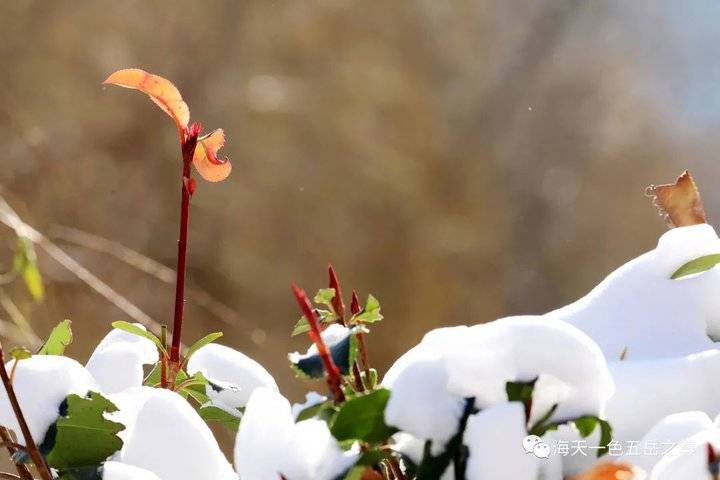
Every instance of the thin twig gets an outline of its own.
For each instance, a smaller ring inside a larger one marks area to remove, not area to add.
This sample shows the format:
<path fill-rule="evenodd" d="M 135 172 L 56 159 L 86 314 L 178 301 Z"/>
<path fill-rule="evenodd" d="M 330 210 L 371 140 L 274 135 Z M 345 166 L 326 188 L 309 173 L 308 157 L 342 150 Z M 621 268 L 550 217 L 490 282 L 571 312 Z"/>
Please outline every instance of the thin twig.
<path fill-rule="evenodd" d="M 39 451 L 30 431 L 20 406 L 13 387 L 5 367 L 5 361 L 4 350 L 0 342 L 0 375 L 8 398 L 24 438 L 27 450 L 35 466 L 43 480 L 52 480 L 52 476 L 48 467 L 44 459 Z"/>
<path fill-rule="evenodd" d="M 9 205 L 1 195 L 0 197 L 0 222 L 15 230 L 18 235 L 27 238 L 42 249 L 57 262 L 72 273 L 87 285 L 135 321 L 142 324 L 155 333 L 160 332 L 160 324 L 103 281 L 96 276 L 41 233 L 23 221 Z"/>
<path fill-rule="evenodd" d="M 8 429 L 4 427 L 0 427 L 0 438 L 4 444 L 11 458 L 18 449 L 13 447 L 15 443 Z M 32 474 L 27 466 L 23 464 L 19 463 L 15 463 L 16 469 L 19 475 L 22 480 L 34 480 Z"/>
<path fill-rule="evenodd" d="M 0 286 L 0 304 L 7 313 L 13 322 L 23 334 L 27 342 L 30 342 L 32 347 L 39 346 L 43 341 L 35 334 L 33 329 L 29 322 L 9 295 Z"/>
<path fill-rule="evenodd" d="M 166 284 L 172 285 L 176 279 L 176 271 L 169 267 L 147 256 L 120 243 L 86 231 L 63 225 L 55 225 L 50 229 L 50 234 L 53 238 L 67 242 L 95 251 L 109 255 L 140 271 L 149 275 Z M 242 326 L 243 320 L 237 312 L 214 297 L 203 289 L 193 285 L 186 285 L 187 297 L 191 298 L 194 304 L 205 309 L 227 325 L 237 328 Z"/>

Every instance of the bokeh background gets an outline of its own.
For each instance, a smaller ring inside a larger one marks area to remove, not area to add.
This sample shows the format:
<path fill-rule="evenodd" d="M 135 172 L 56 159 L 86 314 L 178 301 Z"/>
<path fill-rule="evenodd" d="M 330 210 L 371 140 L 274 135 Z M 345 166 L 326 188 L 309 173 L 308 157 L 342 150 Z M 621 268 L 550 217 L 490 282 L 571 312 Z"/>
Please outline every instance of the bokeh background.
<path fill-rule="evenodd" d="M 645 185 L 671 181 L 687 167 L 699 181 L 711 222 L 720 211 L 717 129 L 720 123 L 720 6 L 716 2 L 527 0 L 307 1 L 242 0 L 84 2 L 15 0 L 0 3 L 0 193 L 22 218 L 154 321 L 171 323 L 179 198 L 179 162 L 176 133 L 169 119 L 141 94 L 99 84 L 114 69 L 135 66 L 166 76 L 178 85 L 196 118 L 208 128 L 225 127 L 234 171 L 224 184 L 199 183 L 191 214 L 190 284 L 185 338 L 188 342 L 211 331 L 224 330 L 224 341 L 268 366 L 285 393 L 296 400 L 307 387 L 287 367 L 286 352 L 306 349 L 308 340 L 288 335 L 299 314 L 288 285 L 293 281 L 310 291 L 325 286 L 328 261 L 338 268 L 345 290 L 378 296 L 387 319 L 370 334 L 370 357 L 381 371 L 432 327 L 489 321 L 505 315 L 546 312 L 582 295 L 618 265 L 652 247 L 665 227 L 644 195 Z M 39 338 L 63 317 L 73 319 L 76 338 L 69 353 L 84 361 L 114 320 L 131 318 L 39 248 L 37 253 L 46 288 L 45 301 L 35 304 L 19 281 L 1 285 L 0 331 L 7 346 L 37 341 L 18 332 L 16 323 L 26 320 Z M 11 270 L 16 234 L 0 225 L 0 273 Z"/>

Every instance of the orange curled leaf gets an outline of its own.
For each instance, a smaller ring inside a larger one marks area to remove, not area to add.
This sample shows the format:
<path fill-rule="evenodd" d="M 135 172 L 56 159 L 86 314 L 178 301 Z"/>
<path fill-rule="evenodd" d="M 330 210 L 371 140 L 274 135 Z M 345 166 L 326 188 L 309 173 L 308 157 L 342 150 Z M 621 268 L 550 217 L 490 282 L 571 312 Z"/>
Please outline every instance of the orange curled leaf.
<path fill-rule="evenodd" d="M 680 175 L 675 183 L 656 186 L 650 184 L 645 193 L 652 198 L 653 202 L 666 222 L 669 228 L 694 225 L 706 223 L 706 217 L 699 191 L 690 173 L 687 170 Z"/>
<path fill-rule="evenodd" d="M 577 476 L 572 477 L 568 480 L 641 480 L 645 478 L 645 474 L 640 470 L 628 464 L 616 463 L 600 463 L 589 470 Z"/>
<path fill-rule="evenodd" d="M 112 84 L 126 88 L 138 90 L 148 95 L 152 101 L 156 104 L 165 112 L 174 119 L 179 132 L 183 132 L 186 130 L 190 117 L 189 109 L 176 86 L 168 80 L 162 77 L 152 74 L 140 69 L 131 68 L 116 71 L 105 80 L 102 84 Z"/>
<path fill-rule="evenodd" d="M 222 129 L 217 129 L 198 139 L 193 158 L 193 163 L 201 176 L 206 180 L 212 182 L 218 182 L 223 180 L 228 177 L 232 169 L 230 161 L 226 158 L 221 161 L 217 156 L 217 152 L 225 144 L 225 137 Z"/>

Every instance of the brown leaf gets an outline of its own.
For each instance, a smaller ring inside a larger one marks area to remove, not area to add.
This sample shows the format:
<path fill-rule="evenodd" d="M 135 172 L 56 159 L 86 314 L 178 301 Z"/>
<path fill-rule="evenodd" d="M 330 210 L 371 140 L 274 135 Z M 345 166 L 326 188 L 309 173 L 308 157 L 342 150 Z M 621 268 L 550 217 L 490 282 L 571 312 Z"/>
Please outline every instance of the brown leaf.
<path fill-rule="evenodd" d="M 644 472 L 628 464 L 614 463 L 600 463 L 582 474 L 570 478 L 569 480 L 643 480 L 646 476 Z"/>
<path fill-rule="evenodd" d="M 182 98 L 181 94 L 174 84 L 165 78 L 152 74 L 140 69 L 123 69 L 115 72 L 108 77 L 102 84 L 112 84 L 126 88 L 135 89 L 147 94 L 151 99 L 155 103 L 164 111 L 173 118 L 177 126 L 179 132 L 184 132 L 187 127 L 190 117 L 189 108 Z"/>
<path fill-rule="evenodd" d="M 706 217 L 699 191 L 690 173 L 685 171 L 674 184 L 658 185 L 660 186 L 650 185 L 645 193 L 653 199 L 653 204 L 657 207 L 669 228 L 694 225 L 706 223 Z"/>
<path fill-rule="evenodd" d="M 224 145 L 225 139 L 223 129 L 217 129 L 212 132 L 198 139 L 193 158 L 193 163 L 201 176 L 206 180 L 212 182 L 216 182 L 224 180 L 230 174 L 232 167 L 228 158 L 222 160 L 218 159 L 217 154 L 218 150 Z"/>

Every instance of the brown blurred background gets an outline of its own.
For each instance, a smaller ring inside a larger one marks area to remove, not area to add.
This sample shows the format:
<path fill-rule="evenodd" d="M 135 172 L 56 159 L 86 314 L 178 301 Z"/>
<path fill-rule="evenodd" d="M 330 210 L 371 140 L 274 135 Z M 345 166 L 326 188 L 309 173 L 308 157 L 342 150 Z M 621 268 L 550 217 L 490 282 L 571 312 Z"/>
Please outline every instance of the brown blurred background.
<path fill-rule="evenodd" d="M 288 285 L 294 281 L 311 292 L 325 285 L 327 262 L 336 265 L 346 291 L 372 292 L 381 300 L 386 319 L 371 335 L 371 357 L 381 370 L 434 326 L 488 321 L 505 315 L 543 312 L 578 298 L 620 263 L 652 247 L 664 227 L 642 192 L 647 184 L 670 181 L 686 167 L 697 177 L 712 221 L 720 210 L 720 197 L 712 187 L 720 180 L 714 153 L 720 119 L 718 6 L 709 1 L 685 2 L 438 0 L 398 1 L 149 1 L 99 2 L 13 0 L 0 3 L 0 97 L 1 193 L 20 216 L 153 319 L 170 323 L 174 291 L 165 269 L 152 276 L 116 257 L 128 253 L 66 228 L 109 239 L 174 269 L 179 201 L 179 162 L 176 135 L 172 122 L 140 93 L 99 85 L 115 69 L 134 66 L 166 76 L 178 85 L 196 118 L 208 128 L 225 127 L 234 170 L 229 180 L 220 184 L 199 183 L 191 214 L 190 284 L 185 339 L 190 341 L 216 329 L 225 331 L 223 342 L 251 355 L 269 368 L 285 392 L 295 399 L 306 386 L 293 378 L 284 354 L 307 348 L 307 339 L 290 339 L 289 332 L 299 315 Z M 42 338 L 61 318 L 72 318 L 77 338 L 69 353 L 84 361 L 114 320 L 130 318 L 39 249 L 38 254 L 46 288 L 45 302 L 35 306 L 19 281 L 1 287 L 17 310 L 4 300 L 0 320 L 6 334 L 19 312 Z M 11 270 L 15 235 L 3 225 L 0 232 L 0 271 Z"/>

